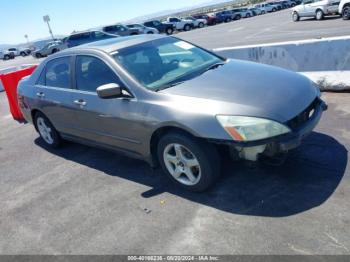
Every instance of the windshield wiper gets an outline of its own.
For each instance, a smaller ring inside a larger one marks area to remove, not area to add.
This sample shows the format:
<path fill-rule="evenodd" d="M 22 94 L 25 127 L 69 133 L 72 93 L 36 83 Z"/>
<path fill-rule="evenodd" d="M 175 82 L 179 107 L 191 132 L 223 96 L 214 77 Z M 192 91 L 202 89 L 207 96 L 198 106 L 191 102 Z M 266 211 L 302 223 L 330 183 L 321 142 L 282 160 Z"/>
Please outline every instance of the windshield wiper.
<path fill-rule="evenodd" d="M 208 67 L 204 70 L 204 72 L 218 68 L 218 67 L 223 65 L 226 63 L 222 62 L 218 62 L 218 63 L 213 64 Z"/>
<path fill-rule="evenodd" d="M 173 82 L 163 86 L 153 90 L 156 92 L 158 92 L 165 89 L 181 84 L 185 82 L 186 81 L 176 81 L 178 82 Z"/>

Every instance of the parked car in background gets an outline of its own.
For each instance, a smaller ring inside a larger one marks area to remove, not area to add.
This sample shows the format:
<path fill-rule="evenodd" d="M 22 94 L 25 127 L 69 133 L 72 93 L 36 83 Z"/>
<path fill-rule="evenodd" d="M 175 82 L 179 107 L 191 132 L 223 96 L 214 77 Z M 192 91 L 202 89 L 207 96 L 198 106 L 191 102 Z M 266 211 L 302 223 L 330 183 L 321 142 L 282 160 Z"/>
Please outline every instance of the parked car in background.
<path fill-rule="evenodd" d="M 252 7 L 248 9 L 252 12 L 253 16 L 265 14 L 266 12 L 265 10 L 258 8 Z"/>
<path fill-rule="evenodd" d="M 32 51 L 30 48 L 23 48 L 19 50 L 21 56 L 24 57 L 30 55 Z"/>
<path fill-rule="evenodd" d="M 272 8 L 276 8 L 275 12 L 276 11 L 278 11 L 283 9 L 282 3 L 281 5 L 279 2 L 271 2 L 267 3 L 268 6 L 272 6 Z M 273 10 L 275 9 L 271 10 L 274 12 Z"/>
<path fill-rule="evenodd" d="M 159 32 L 156 28 L 148 27 L 145 26 L 141 24 L 127 24 L 129 25 L 125 25 L 130 29 L 138 29 L 140 35 L 141 34 L 158 34 Z"/>
<path fill-rule="evenodd" d="M 109 34 L 115 34 L 113 35 L 123 36 L 138 35 L 139 33 L 139 29 L 135 28 L 129 28 L 126 26 L 122 24 L 116 24 L 114 25 L 110 25 L 99 28 L 100 30 Z"/>
<path fill-rule="evenodd" d="M 147 27 L 155 28 L 156 29 L 161 33 L 165 33 L 168 35 L 172 35 L 175 29 L 175 26 L 171 23 L 161 22 L 158 20 L 151 20 L 153 21 L 148 21 L 142 24 L 145 25 Z"/>
<path fill-rule="evenodd" d="M 244 18 L 248 18 L 253 16 L 253 13 L 247 8 L 237 8 L 230 10 L 235 14 L 236 14 L 240 16 L 241 17 L 237 19 Z"/>
<path fill-rule="evenodd" d="M 350 18 L 350 0 L 341 0 L 341 2 L 340 2 L 338 10 L 339 14 L 341 14 L 343 19 L 345 20 L 349 20 Z"/>
<path fill-rule="evenodd" d="M 194 24 L 192 20 L 188 20 L 182 19 L 175 17 L 168 17 L 167 20 L 167 22 L 172 24 L 177 30 L 184 31 L 188 31 L 194 28 Z"/>
<path fill-rule="evenodd" d="M 300 18 L 305 17 L 314 17 L 318 20 L 322 20 L 325 16 L 331 15 L 338 14 L 339 2 L 339 0 L 304 0 L 302 4 L 294 7 L 292 11 L 292 19 L 296 22 L 300 20 Z"/>
<path fill-rule="evenodd" d="M 144 160 L 153 166 L 160 165 L 165 175 L 179 186 L 187 190 L 199 192 L 207 189 L 219 178 L 221 162 L 220 150 L 224 149 L 225 155 L 256 162 L 261 158 L 279 156 L 299 146 L 304 138 L 317 126 L 327 105 L 321 100 L 319 88 L 305 76 L 279 68 L 245 61 L 225 59 L 206 50 L 176 38 L 159 35 L 140 35 L 132 37 L 123 37 L 66 50 L 56 54 L 42 62 L 31 76 L 20 81 L 17 91 L 19 105 L 24 117 L 29 123 L 33 123 L 43 142 L 47 147 L 57 148 L 64 139 L 117 151 L 123 154 Z M 262 99 L 267 93 L 269 100 Z"/>
<path fill-rule="evenodd" d="M 193 22 L 193 26 L 196 28 L 202 28 L 207 24 L 207 20 L 202 18 L 195 18 L 191 16 L 183 18 L 186 20 L 189 20 Z"/>
<path fill-rule="evenodd" d="M 98 30 L 87 30 L 89 31 L 85 31 L 74 33 L 65 39 L 65 44 L 66 42 L 68 48 L 74 47 L 77 46 L 88 43 L 107 39 L 111 38 L 115 38 L 119 36 L 118 35 L 106 33 Z"/>
<path fill-rule="evenodd" d="M 217 22 L 220 23 L 224 22 L 226 23 L 230 22 L 235 19 L 237 19 L 237 14 L 234 14 L 230 11 L 226 10 L 224 11 L 223 11 L 215 13 L 216 19 L 217 17 Z"/>
<path fill-rule="evenodd" d="M 216 25 L 217 23 L 217 18 L 213 15 L 194 15 L 193 17 L 197 19 L 205 19 L 207 21 L 207 25 Z"/>
<path fill-rule="evenodd" d="M 19 49 L 15 48 L 10 48 L 9 47 L 8 52 L 13 54 L 15 57 L 20 55 Z"/>
<path fill-rule="evenodd" d="M 67 44 L 62 42 L 61 40 L 57 40 L 55 41 L 49 42 L 49 43 L 43 46 L 43 47 L 32 52 L 32 56 L 36 58 L 46 57 L 47 56 L 58 52 L 67 48 Z"/>
<path fill-rule="evenodd" d="M 14 59 L 15 57 L 15 55 L 11 52 L 10 52 L 7 50 L 2 50 L 4 51 L 0 51 L 0 58 L 1 60 L 5 60 Z"/>
<path fill-rule="evenodd" d="M 262 3 L 254 5 L 255 8 L 259 8 L 263 10 L 265 10 L 266 14 L 268 12 L 276 12 L 278 10 L 277 6 L 270 5 L 266 3 Z"/>

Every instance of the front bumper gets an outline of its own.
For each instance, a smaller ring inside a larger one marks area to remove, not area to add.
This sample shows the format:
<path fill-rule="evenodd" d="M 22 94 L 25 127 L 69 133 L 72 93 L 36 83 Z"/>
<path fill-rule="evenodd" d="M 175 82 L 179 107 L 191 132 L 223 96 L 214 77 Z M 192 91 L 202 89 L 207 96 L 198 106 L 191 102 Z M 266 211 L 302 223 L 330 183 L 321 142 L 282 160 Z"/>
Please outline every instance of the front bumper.
<path fill-rule="evenodd" d="M 246 142 L 224 141 L 212 141 L 215 143 L 228 145 L 231 149 L 239 153 L 240 157 L 249 160 L 256 161 L 260 155 L 264 155 L 270 157 L 284 153 L 299 146 L 304 138 L 310 134 L 319 122 L 322 116 L 323 112 L 327 110 L 328 107 L 325 102 L 318 97 L 310 106 L 299 115 L 295 118 L 307 114 L 307 120 L 298 125 L 293 127 L 291 132 L 287 134 L 275 137 L 257 141 Z"/>

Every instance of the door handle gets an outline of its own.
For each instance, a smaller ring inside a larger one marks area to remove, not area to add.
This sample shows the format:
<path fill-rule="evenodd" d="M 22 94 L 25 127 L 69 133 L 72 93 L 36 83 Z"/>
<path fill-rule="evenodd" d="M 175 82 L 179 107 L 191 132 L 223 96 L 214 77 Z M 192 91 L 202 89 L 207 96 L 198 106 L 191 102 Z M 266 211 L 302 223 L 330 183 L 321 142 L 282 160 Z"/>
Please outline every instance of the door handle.
<path fill-rule="evenodd" d="M 42 98 L 46 96 L 45 95 L 43 92 L 39 92 L 35 95 L 38 95 L 36 96 Z"/>
<path fill-rule="evenodd" d="M 80 107 L 86 106 L 87 102 L 81 99 L 77 100 L 76 100 L 73 102 L 77 105 L 82 106 Z"/>

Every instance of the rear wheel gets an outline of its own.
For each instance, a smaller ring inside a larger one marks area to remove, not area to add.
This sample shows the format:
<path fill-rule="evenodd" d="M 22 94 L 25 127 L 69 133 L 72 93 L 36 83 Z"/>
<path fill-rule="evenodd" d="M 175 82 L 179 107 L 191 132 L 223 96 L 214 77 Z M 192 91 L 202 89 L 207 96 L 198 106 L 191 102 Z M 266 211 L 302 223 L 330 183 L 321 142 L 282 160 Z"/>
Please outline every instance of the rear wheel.
<path fill-rule="evenodd" d="M 172 35 L 174 31 L 172 28 L 167 28 L 166 31 L 167 36 L 168 35 Z"/>
<path fill-rule="evenodd" d="M 343 20 L 349 20 L 350 18 L 350 6 L 347 6 L 343 8 L 342 15 Z"/>
<path fill-rule="evenodd" d="M 236 18 L 236 20 L 240 20 L 242 18 L 241 15 L 238 15 Z"/>
<path fill-rule="evenodd" d="M 10 58 L 11 57 L 7 54 L 5 55 L 4 56 L 4 60 L 9 60 Z"/>
<path fill-rule="evenodd" d="M 230 18 L 226 18 L 225 21 L 225 23 L 227 23 L 231 21 L 231 19 Z"/>
<path fill-rule="evenodd" d="M 184 134 L 178 133 L 169 133 L 161 138 L 158 144 L 157 151 L 159 163 L 160 163 L 163 170 L 174 183 L 188 190 L 196 192 L 202 192 L 209 188 L 216 180 L 219 176 L 220 172 L 219 156 L 216 150 L 216 148 L 209 144 Z"/>
<path fill-rule="evenodd" d="M 198 24 L 198 28 L 203 28 L 204 27 L 204 23 L 201 22 Z"/>
<path fill-rule="evenodd" d="M 34 122 L 38 132 L 41 138 L 45 143 L 46 145 L 50 147 L 55 148 L 59 147 L 61 143 L 61 139 L 59 134 L 47 117 L 43 114 L 39 112 L 35 114 Z"/>
<path fill-rule="evenodd" d="M 26 54 L 25 52 L 21 52 L 20 54 L 23 58 L 24 56 L 25 58 Z"/>
<path fill-rule="evenodd" d="M 296 22 L 300 20 L 300 17 L 297 12 L 294 12 L 292 16 L 293 21 Z"/>
<path fill-rule="evenodd" d="M 52 50 L 52 54 L 53 54 L 59 51 L 57 50 L 59 49 L 54 49 Z"/>
<path fill-rule="evenodd" d="M 278 9 L 274 8 L 273 7 L 272 12 L 276 12 L 277 10 Z"/>
<path fill-rule="evenodd" d="M 184 31 L 190 31 L 191 30 L 191 26 L 188 24 L 187 23 L 184 27 Z"/>
<path fill-rule="evenodd" d="M 41 58 L 43 56 L 39 53 L 36 53 L 35 57 L 36 55 L 36 58 Z"/>
<path fill-rule="evenodd" d="M 148 34 L 154 34 L 154 32 L 150 31 L 148 32 L 146 33 Z"/>
<path fill-rule="evenodd" d="M 318 20 L 322 20 L 324 17 L 323 11 L 321 10 L 317 10 L 316 13 L 316 19 Z"/>
<path fill-rule="evenodd" d="M 247 13 L 246 16 L 246 18 L 250 18 L 251 17 L 250 13 Z"/>

